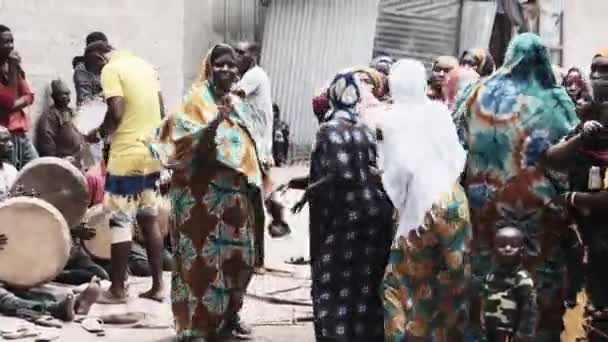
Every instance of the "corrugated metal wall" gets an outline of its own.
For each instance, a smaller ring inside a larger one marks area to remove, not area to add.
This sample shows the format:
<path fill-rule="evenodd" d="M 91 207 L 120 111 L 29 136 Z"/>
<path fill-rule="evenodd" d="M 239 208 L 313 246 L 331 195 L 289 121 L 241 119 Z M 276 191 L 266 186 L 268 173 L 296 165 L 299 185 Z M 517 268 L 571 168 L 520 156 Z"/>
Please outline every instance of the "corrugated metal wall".
<path fill-rule="evenodd" d="M 266 14 L 263 49 L 261 64 L 271 78 L 274 99 L 281 109 L 283 118 L 291 125 L 292 156 L 299 157 L 305 155 L 313 141 L 317 128 L 316 120 L 312 112 L 311 101 L 314 93 L 337 72 L 347 67 L 369 63 L 372 55 L 378 0 L 279 0 L 271 2 Z"/>
<path fill-rule="evenodd" d="M 439 55 L 450 55 L 457 54 L 459 34 L 461 0 L 380 0 L 379 10 L 374 49 L 374 55 L 387 54 L 397 58 L 414 58 L 424 62 L 428 67 L 433 58 Z"/>

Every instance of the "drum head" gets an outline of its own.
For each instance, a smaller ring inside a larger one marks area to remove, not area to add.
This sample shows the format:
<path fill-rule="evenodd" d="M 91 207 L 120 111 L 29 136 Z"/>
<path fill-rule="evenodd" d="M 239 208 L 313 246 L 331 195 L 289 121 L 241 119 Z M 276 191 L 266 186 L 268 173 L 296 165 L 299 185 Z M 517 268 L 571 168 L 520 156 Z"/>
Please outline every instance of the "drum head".
<path fill-rule="evenodd" d="M 93 257 L 104 260 L 109 260 L 111 256 L 111 247 L 112 237 L 109 224 L 110 216 L 110 212 L 104 209 L 103 205 L 99 204 L 90 208 L 87 212 L 83 221 L 89 226 L 89 228 L 95 229 L 96 233 L 95 237 L 93 239 L 86 241 L 81 241 L 83 248 Z"/>
<path fill-rule="evenodd" d="M 0 281 L 17 288 L 28 288 L 38 286 L 54 279 L 64 268 L 70 256 L 71 240 L 69 228 L 63 216 L 54 206 L 40 199 L 27 197 L 16 197 L 0 202 L 0 233 L 7 236 L 7 244 L 0 254 Z"/>
<path fill-rule="evenodd" d="M 51 157 L 45 157 L 36 159 L 29 163 L 20 171 L 14 184 L 13 189 L 17 188 L 19 185 L 23 185 L 25 191 L 34 190 L 40 194 L 39 198 L 44 200 L 56 207 L 63 215 L 69 227 L 73 227 L 80 223 L 86 212 L 90 201 L 86 179 L 83 173 L 77 168 L 67 161 L 59 158 Z"/>
<path fill-rule="evenodd" d="M 105 118 L 107 111 L 107 105 L 104 101 L 100 100 L 93 100 L 83 103 L 77 110 L 76 115 L 74 119 L 74 124 L 78 131 L 84 135 L 89 134 L 92 130 L 96 129 L 101 126 Z"/>

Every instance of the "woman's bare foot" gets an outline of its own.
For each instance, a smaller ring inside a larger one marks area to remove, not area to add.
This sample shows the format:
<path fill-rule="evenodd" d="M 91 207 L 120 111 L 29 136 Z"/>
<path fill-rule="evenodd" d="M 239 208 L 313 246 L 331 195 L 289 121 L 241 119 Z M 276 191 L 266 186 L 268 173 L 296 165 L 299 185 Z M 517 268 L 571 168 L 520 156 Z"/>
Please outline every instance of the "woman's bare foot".
<path fill-rule="evenodd" d="M 75 313 L 81 315 L 87 315 L 89 312 L 92 305 L 96 303 L 99 299 L 101 295 L 102 291 L 97 277 L 93 277 L 88 286 L 83 292 L 77 295 L 74 307 Z"/>
<path fill-rule="evenodd" d="M 70 322 L 74 320 L 75 314 L 74 308 L 75 304 L 75 299 L 73 294 L 69 294 L 65 299 L 53 307 L 49 308 L 49 313 L 55 318 L 59 319 L 63 321 Z"/>
<path fill-rule="evenodd" d="M 163 302 L 165 297 L 164 294 L 164 290 L 162 287 L 158 288 L 153 288 L 148 291 L 145 292 L 140 294 L 139 297 L 149 299 L 158 302 Z"/>

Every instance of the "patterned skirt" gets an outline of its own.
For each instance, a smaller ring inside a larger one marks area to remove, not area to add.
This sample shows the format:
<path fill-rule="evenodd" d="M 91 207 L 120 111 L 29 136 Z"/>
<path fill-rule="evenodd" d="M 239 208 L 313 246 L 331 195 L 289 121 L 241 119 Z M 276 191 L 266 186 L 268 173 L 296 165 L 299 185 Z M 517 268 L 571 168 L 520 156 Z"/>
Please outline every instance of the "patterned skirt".
<path fill-rule="evenodd" d="M 254 259 L 253 236 L 256 215 L 253 199 L 256 193 L 248 184 L 245 177 L 230 170 L 217 169 L 212 172 L 207 170 L 207 175 L 194 175 L 190 184 L 174 181 L 184 176 L 177 173 L 173 176 L 171 199 L 174 223 L 176 227 L 173 235 L 176 269 L 172 275 L 172 289 L 171 296 L 178 341 L 186 341 L 196 337 L 213 338 L 228 320 L 241 309 L 246 289 L 252 277 Z"/>
<path fill-rule="evenodd" d="M 434 339 L 444 342 L 446 335 L 461 340 L 467 326 L 468 310 L 467 288 L 470 271 L 469 256 L 472 233 L 467 198 L 460 185 L 456 185 L 453 191 L 443 195 L 427 213 L 423 228 L 411 232 L 410 236 L 401 236 L 395 241 L 391 250 L 383 286 L 386 341 L 399 342 L 412 338 Z"/>

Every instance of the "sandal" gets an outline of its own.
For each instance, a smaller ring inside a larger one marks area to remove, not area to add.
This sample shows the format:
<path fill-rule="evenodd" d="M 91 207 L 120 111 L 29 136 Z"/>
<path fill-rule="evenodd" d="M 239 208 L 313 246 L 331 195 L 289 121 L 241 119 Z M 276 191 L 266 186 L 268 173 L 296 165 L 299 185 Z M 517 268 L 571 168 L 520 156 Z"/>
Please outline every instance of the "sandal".
<path fill-rule="evenodd" d="M 81 327 L 88 332 L 94 334 L 98 336 L 105 336 L 105 331 L 103 325 L 103 321 L 97 318 L 86 318 L 81 322 Z"/>
<path fill-rule="evenodd" d="M 32 327 L 22 326 L 12 331 L 10 330 L 2 331 L 1 335 L 3 339 L 8 340 L 13 340 L 29 338 L 36 337 L 40 335 L 40 334 L 41 333 Z"/>
<path fill-rule="evenodd" d="M 297 265 L 307 265 L 311 262 L 303 257 L 292 257 L 285 261 L 286 264 Z"/>

